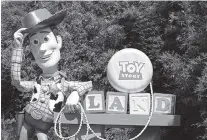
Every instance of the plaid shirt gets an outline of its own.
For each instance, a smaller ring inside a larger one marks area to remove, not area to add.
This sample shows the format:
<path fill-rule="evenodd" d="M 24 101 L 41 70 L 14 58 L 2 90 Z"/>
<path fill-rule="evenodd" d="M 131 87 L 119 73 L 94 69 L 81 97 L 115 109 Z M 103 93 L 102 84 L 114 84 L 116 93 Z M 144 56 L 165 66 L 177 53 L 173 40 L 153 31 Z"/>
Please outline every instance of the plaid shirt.
<path fill-rule="evenodd" d="M 44 99 L 44 103 L 40 101 L 34 102 L 30 101 L 30 105 L 29 103 L 26 107 L 26 111 L 31 114 L 35 119 L 35 115 L 36 115 L 36 119 L 41 119 L 46 122 L 50 122 L 53 118 L 53 113 L 49 111 L 48 106 L 49 101 L 50 99 L 50 95 L 46 94 L 45 94 L 44 90 L 41 90 L 49 83 L 55 82 L 59 80 L 60 82 L 61 78 L 61 74 L 59 74 L 55 76 L 50 78 L 50 80 L 46 80 L 43 76 L 41 76 L 38 78 L 42 81 L 41 83 L 40 98 L 42 98 Z M 11 67 L 11 73 L 12 85 L 13 85 L 20 91 L 24 92 L 28 92 L 33 91 L 34 93 L 36 81 L 22 81 L 21 78 L 21 66 L 23 53 L 23 49 L 13 49 L 12 51 L 12 55 L 11 62 L 12 60 Z M 70 94 L 70 91 L 77 91 L 79 95 L 79 96 L 83 96 L 86 92 L 91 90 L 92 88 L 92 83 L 91 81 L 85 82 L 71 81 L 67 81 L 65 80 L 61 86 L 61 90 L 64 95 L 67 96 L 66 93 Z M 38 114 L 40 114 L 41 118 L 38 118 Z"/>

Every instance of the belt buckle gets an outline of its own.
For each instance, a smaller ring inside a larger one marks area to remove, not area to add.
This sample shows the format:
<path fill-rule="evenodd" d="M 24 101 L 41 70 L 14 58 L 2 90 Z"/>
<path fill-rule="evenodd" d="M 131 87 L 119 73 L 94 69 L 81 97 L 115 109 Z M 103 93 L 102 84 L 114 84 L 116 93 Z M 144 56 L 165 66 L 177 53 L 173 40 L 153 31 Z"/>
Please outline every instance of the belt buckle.
<path fill-rule="evenodd" d="M 43 115 L 42 117 L 42 111 L 38 109 L 34 109 L 31 111 L 31 115 L 35 120 L 39 120 L 42 119 Z"/>

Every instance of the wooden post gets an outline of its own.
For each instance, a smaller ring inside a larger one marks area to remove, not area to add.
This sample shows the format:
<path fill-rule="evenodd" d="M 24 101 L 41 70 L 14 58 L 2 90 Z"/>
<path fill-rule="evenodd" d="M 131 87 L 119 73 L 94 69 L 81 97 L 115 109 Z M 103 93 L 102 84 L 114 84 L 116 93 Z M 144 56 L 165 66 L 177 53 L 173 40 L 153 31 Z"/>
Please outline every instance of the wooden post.
<path fill-rule="evenodd" d="M 104 125 L 90 125 L 93 130 L 96 134 L 97 135 L 101 137 L 104 137 L 104 133 L 105 129 Z M 79 133 L 76 137 L 69 139 L 72 140 L 84 140 L 86 132 L 87 128 L 86 130 L 86 125 L 83 125 L 80 132 Z M 74 125 L 70 125 L 72 124 L 68 125 L 69 129 L 69 134 L 71 135 L 75 133 L 78 129 L 79 125 L 73 124 Z M 95 135 L 90 132 L 89 133 L 89 134 L 86 140 L 96 140 L 98 139 Z"/>

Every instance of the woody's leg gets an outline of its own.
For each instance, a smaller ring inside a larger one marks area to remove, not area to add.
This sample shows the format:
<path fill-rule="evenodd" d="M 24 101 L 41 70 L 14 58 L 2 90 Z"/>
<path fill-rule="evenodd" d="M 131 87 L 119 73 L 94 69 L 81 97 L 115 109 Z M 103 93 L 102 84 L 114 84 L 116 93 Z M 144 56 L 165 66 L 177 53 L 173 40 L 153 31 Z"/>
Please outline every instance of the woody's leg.
<path fill-rule="evenodd" d="M 39 130 L 35 130 L 37 135 L 38 140 L 48 140 L 47 135 L 47 134 Z"/>
<path fill-rule="evenodd" d="M 30 130 L 31 132 L 32 127 L 27 124 L 24 122 L 21 130 L 19 140 L 28 140 L 28 136 Z"/>

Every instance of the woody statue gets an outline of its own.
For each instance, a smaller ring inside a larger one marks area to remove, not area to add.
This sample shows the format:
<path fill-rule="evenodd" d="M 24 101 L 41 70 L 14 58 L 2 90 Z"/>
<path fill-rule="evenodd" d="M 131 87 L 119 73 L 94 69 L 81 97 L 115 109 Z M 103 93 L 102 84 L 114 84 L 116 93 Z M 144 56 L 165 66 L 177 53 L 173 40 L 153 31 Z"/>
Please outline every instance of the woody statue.
<path fill-rule="evenodd" d="M 52 127 L 53 123 L 54 112 L 59 112 L 65 97 L 68 97 L 65 104 L 66 106 L 66 111 L 73 113 L 77 110 L 78 106 L 77 105 L 81 97 L 88 91 L 92 89 L 92 81 L 85 82 L 69 81 L 65 80 L 66 77 L 64 73 L 58 70 L 58 63 L 60 59 L 60 49 L 62 46 L 62 38 L 58 35 L 53 32 L 53 27 L 59 24 L 64 18 L 66 14 L 66 11 L 62 11 L 53 15 L 46 9 L 38 9 L 27 14 L 22 20 L 22 26 L 24 27 L 18 30 L 14 33 L 14 38 L 11 62 L 11 73 L 12 83 L 19 91 L 24 92 L 33 92 L 32 97 L 29 103 L 24 109 L 24 119 L 21 130 L 19 138 L 21 140 L 28 140 L 28 133 L 31 129 L 35 129 L 38 140 L 47 140 L 47 134 L 48 130 Z M 43 74 L 34 81 L 25 81 L 21 80 L 21 68 L 23 53 L 23 43 L 26 36 L 28 37 L 29 42 L 29 46 L 32 53 L 38 66 L 42 69 Z"/>

